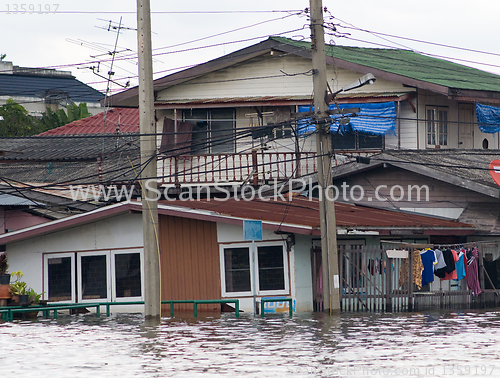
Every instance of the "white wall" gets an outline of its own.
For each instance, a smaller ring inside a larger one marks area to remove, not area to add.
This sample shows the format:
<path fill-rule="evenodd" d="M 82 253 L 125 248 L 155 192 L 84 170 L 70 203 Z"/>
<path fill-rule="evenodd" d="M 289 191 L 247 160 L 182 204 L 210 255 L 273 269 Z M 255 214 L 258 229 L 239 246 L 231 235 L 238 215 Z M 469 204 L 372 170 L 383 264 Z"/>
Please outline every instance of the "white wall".
<path fill-rule="evenodd" d="M 303 235 L 295 235 L 295 246 L 293 246 L 288 256 L 290 285 L 290 290 L 291 296 L 295 302 L 295 312 L 306 312 L 313 311 L 312 285 L 311 264 L 311 257 L 310 253 L 312 244 L 311 237 Z M 244 242 L 243 226 L 217 223 L 218 243 Z M 253 312 L 253 297 L 240 297 L 240 308 L 247 312 Z M 263 241 L 281 240 L 281 236 L 276 234 L 271 230 L 263 229 Z"/>
<path fill-rule="evenodd" d="M 125 214 L 85 225 L 78 228 L 73 228 L 36 237 L 7 245 L 6 250 L 8 257 L 10 272 L 20 270 L 25 274 L 24 281 L 37 292 L 43 292 L 43 253 L 89 251 L 107 249 L 138 247 L 143 247 L 142 232 L 142 219 L 141 214 Z"/>
<path fill-rule="evenodd" d="M 310 72 L 312 65 L 311 60 L 292 55 L 264 54 L 252 60 L 211 73 L 159 92 L 156 101 L 167 101 L 183 99 L 196 100 L 194 99 L 214 98 L 260 96 L 312 96 L 313 87 Z M 357 80 L 363 74 L 332 66 L 327 66 L 327 78 L 334 91 Z M 409 91 L 400 84 L 378 78 L 374 85 L 366 86 L 349 92 L 349 94 L 357 93 L 398 91 L 403 93 Z M 283 73 L 289 74 L 294 76 L 287 76 Z"/>

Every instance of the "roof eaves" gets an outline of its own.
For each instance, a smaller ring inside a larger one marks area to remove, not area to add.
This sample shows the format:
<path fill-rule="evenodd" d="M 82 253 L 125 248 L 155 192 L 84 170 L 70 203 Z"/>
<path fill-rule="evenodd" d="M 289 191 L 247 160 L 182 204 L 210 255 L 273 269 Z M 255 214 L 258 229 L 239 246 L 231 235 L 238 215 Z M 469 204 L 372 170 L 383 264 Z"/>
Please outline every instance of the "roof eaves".
<path fill-rule="evenodd" d="M 429 167 L 421 165 L 413 161 L 408 161 L 401 158 L 398 160 L 394 160 L 395 156 L 389 155 L 380 155 L 379 159 L 390 165 L 435 179 L 473 191 L 495 198 L 500 198 L 500 188 L 496 188 L 492 186 L 488 186 L 483 184 L 477 183 L 462 177 Z"/>
<path fill-rule="evenodd" d="M 128 212 L 131 207 L 131 202 L 125 202 L 108 206 L 89 212 L 55 220 L 51 222 L 44 223 L 19 230 L 0 235 L 0 244 L 6 244 L 23 240 L 41 235 L 44 235 L 72 227 L 82 224 L 89 223 L 95 220 L 113 216 L 121 213 Z"/>
<path fill-rule="evenodd" d="M 244 61 L 254 58 L 272 50 L 278 43 L 271 39 L 267 40 L 232 53 L 209 61 L 167 76 L 158 79 L 153 82 L 155 92 L 160 91 L 217 70 L 219 70 Z M 130 101 L 138 96 L 138 87 L 134 87 L 107 98 L 107 103 L 101 102 L 103 106 L 132 106 Z"/>

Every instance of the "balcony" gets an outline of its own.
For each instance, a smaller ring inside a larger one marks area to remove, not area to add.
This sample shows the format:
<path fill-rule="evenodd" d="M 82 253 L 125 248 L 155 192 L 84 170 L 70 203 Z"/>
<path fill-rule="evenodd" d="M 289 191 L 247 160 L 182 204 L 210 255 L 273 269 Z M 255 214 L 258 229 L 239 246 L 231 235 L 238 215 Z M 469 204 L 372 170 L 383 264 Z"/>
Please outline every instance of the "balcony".
<path fill-rule="evenodd" d="M 199 184 L 222 183 L 228 184 L 249 182 L 255 185 L 271 182 L 275 180 L 280 181 L 316 173 L 316 154 L 312 152 L 295 153 L 275 152 L 265 152 L 251 151 L 253 152 L 230 154 L 193 155 L 166 157 L 159 156 L 158 161 L 158 171 L 159 181 L 163 184 Z"/>
<path fill-rule="evenodd" d="M 209 184 L 216 183 L 229 185 L 234 184 L 250 183 L 255 186 L 276 181 L 280 182 L 313 174 L 317 172 L 316 152 L 303 152 L 299 153 L 289 152 L 271 152 L 253 151 L 243 153 L 225 154 L 184 155 L 178 156 L 158 156 L 158 169 L 159 183 L 163 185 Z M 381 151 L 345 151 L 333 161 L 334 166 L 350 161 L 353 156 L 368 156 Z"/>

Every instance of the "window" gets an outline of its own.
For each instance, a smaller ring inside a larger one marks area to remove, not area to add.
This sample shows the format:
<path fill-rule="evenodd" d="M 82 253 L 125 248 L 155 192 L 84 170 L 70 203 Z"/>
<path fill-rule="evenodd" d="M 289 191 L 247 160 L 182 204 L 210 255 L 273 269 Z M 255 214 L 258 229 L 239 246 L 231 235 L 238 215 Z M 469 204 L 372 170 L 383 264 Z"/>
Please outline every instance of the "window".
<path fill-rule="evenodd" d="M 382 149 L 384 146 L 384 135 L 375 135 L 367 133 L 356 131 L 349 131 L 342 134 L 338 133 L 332 133 L 332 146 L 333 150 L 351 150 L 374 149 Z"/>
<path fill-rule="evenodd" d="M 191 109 L 183 112 L 183 121 L 193 123 L 191 146 L 191 154 L 206 154 L 235 153 L 235 113 L 233 109 L 217 109 L 209 110 Z"/>
<path fill-rule="evenodd" d="M 251 291 L 250 264 L 250 259 L 249 250 L 246 246 L 245 248 L 228 248 L 224 250 L 225 277 L 226 287 L 226 292 L 246 292 Z"/>
<path fill-rule="evenodd" d="M 141 261 L 139 253 L 121 253 L 114 255 L 115 265 L 115 282 L 114 280 L 116 297 L 118 298 L 141 297 L 142 290 L 141 289 L 142 284 L 141 279 Z"/>
<path fill-rule="evenodd" d="M 44 284 L 45 298 L 52 302 L 62 301 L 81 302 L 118 301 L 143 300 L 143 249 L 130 249 L 128 250 L 99 251 L 55 254 L 45 254 L 44 259 L 44 272 L 45 280 Z"/>
<path fill-rule="evenodd" d="M 73 302 L 75 301 L 75 270 L 74 253 L 66 253 L 64 254 L 56 254 L 44 255 L 45 274 L 44 275 L 45 280 L 44 284 L 46 295 L 45 293 L 45 298 L 52 302 L 64 301 Z"/>
<path fill-rule="evenodd" d="M 111 290 L 109 268 L 109 252 L 83 252 L 77 254 L 78 268 L 78 293 L 79 301 L 111 300 Z"/>
<path fill-rule="evenodd" d="M 258 255 L 258 265 L 259 287 L 259 291 L 276 290 L 285 290 L 284 265 L 283 247 L 278 245 L 279 246 L 265 246 L 257 247 Z"/>
<path fill-rule="evenodd" d="M 427 107 L 426 110 L 427 136 L 427 145 L 436 145 L 447 146 L 447 135 L 448 131 L 447 126 L 447 115 L 448 109 L 444 107 Z"/>
<path fill-rule="evenodd" d="M 288 266 L 286 250 L 283 242 L 268 242 L 266 243 L 256 243 L 256 252 L 255 259 L 252 259 L 252 249 L 251 244 L 246 243 L 226 245 L 221 245 L 222 296 L 247 296 L 255 294 L 262 295 L 288 294 Z"/>

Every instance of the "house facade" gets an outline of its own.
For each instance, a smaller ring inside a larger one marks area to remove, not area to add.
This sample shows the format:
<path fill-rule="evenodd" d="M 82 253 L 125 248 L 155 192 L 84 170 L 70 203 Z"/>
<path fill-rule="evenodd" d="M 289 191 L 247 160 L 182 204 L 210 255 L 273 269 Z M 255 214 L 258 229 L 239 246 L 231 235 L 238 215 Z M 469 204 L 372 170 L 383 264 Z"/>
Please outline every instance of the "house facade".
<path fill-rule="evenodd" d="M 301 133 L 296 120 L 303 120 L 312 103 L 311 52 L 309 43 L 283 38 L 271 37 L 266 41 L 154 81 L 157 131 L 164 134 L 158 139 L 160 183 L 167 185 L 176 184 L 255 181 L 261 183 L 277 178 L 284 179 L 306 175 L 315 171 L 315 136 L 310 133 Z M 376 77 L 376 83 L 347 92 L 340 93 L 329 99 L 332 108 L 346 104 L 362 111 L 339 129 L 334 125 L 333 141 L 336 163 L 350 161 L 353 156 L 370 154 L 385 149 L 499 149 L 499 135 L 477 125 L 475 110 L 477 102 L 497 106 L 500 102 L 500 76 L 404 50 L 359 48 L 340 46 L 326 46 L 327 75 L 332 94 L 369 72 Z M 137 106 L 137 87 L 109 97 L 109 104 L 120 106 Z M 370 104 L 387 105 L 394 113 L 388 126 L 376 128 L 387 121 L 383 113 L 363 115 L 363 107 Z M 369 126 L 359 126 L 355 121 L 362 118 Z"/>
<path fill-rule="evenodd" d="M 16 102 L 22 104 L 29 114 L 36 117 L 41 117 L 48 106 L 54 111 L 61 109 L 65 109 L 66 105 L 86 103 L 88 110 L 91 114 L 96 114 L 104 110 L 100 105 L 100 101 L 105 97 L 102 93 L 87 85 L 79 81 L 68 71 L 60 71 L 53 69 L 19 67 L 8 61 L 0 61 L 0 105 L 5 104 L 8 99 L 12 99 Z"/>
<path fill-rule="evenodd" d="M 318 247 L 320 234 L 318 203 L 314 200 L 296 197 L 291 202 L 275 201 L 175 201 L 159 204 L 159 238 L 161 269 L 161 293 L 163 300 L 209 299 L 238 298 L 243 311 L 253 312 L 254 298 L 282 297 L 293 298 L 295 312 L 305 312 L 314 310 L 322 295 Z M 0 245 L 5 246 L 11 271 L 20 270 L 24 272 L 27 283 L 51 302 L 84 302 L 144 300 L 144 268 L 141 202 L 124 202 L 0 236 Z M 340 248 L 348 248 L 352 245 L 379 246 L 382 239 L 407 240 L 427 242 L 435 235 L 469 235 L 474 233 L 474 228 L 463 223 L 416 215 L 408 215 L 362 206 L 339 204 L 336 209 L 337 213 Z M 253 243 L 244 237 L 243 223 L 247 219 L 261 219 L 263 228 L 262 239 Z M 219 305 L 206 305 L 205 310 L 220 311 Z M 396 237 L 391 231 L 398 230 Z"/>

